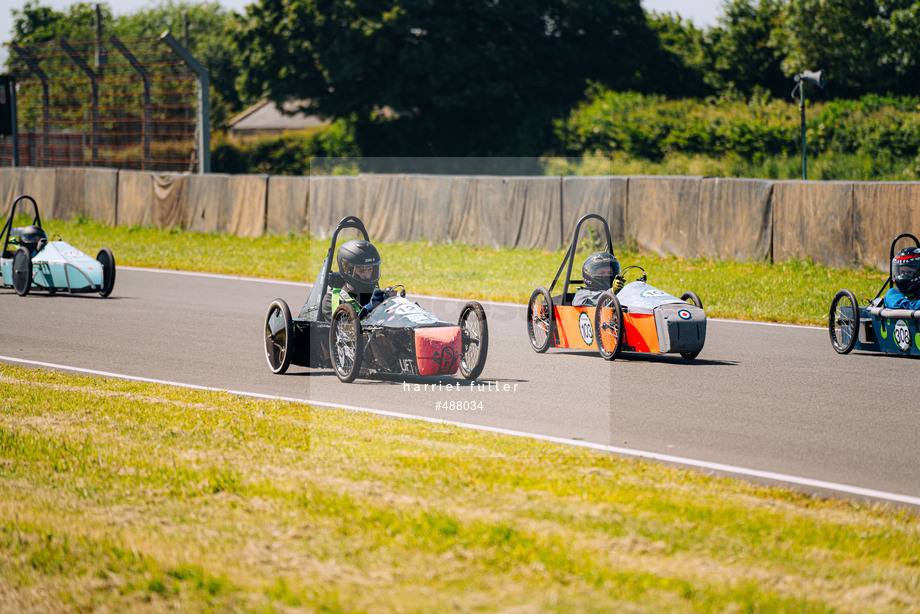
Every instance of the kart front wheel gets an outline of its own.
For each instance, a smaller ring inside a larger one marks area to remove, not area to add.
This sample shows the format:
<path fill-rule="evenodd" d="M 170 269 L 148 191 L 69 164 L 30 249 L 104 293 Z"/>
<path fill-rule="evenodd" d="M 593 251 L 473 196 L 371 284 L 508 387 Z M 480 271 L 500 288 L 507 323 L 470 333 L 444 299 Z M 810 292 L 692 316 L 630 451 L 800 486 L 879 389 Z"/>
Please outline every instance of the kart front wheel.
<path fill-rule="evenodd" d="M 16 292 L 20 296 L 27 296 L 31 288 L 33 272 L 31 256 L 28 250 L 24 247 L 20 247 L 14 254 L 12 268 L 13 286 Z"/>
<path fill-rule="evenodd" d="M 461 329 L 462 339 L 462 347 L 460 361 L 460 372 L 465 380 L 476 380 L 483 370 L 486 360 L 488 348 L 488 326 L 485 312 L 481 304 L 475 301 L 471 301 L 462 308 L 458 323 Z"/>
<path fill-rule="evenodd" d="M 836 352 L 840 354 L 847 354 L 854 348 L 858 338 L 859 314 L 859 309 L 856 297 L 850 290 L 839 290 L 833 299 L 830 307 L 828 323 L 831 342 Z"/>
<path fill-rule="evenodd" d="M 528 302 L 527 319 L 527 325 L 530 341 L 534 350 L 539 353 L 545 353 L 552 343 L 554 331 L 554 312 L 549 292 L 543 287 L 538 287 L 533 292 Z"/>
<path fill-rule="evenodd" d="M 703 305 L 699 296 L 694 291 L 686 291 L 681 296 L 681 300 L 692 304 L 701 309 L 703 309 Z M 698 350 L 697 352 L 681 352 L 681 356 L 686 360 L 694 360 L 699 354 Z"/>
<path fill-rule="evenodd" d="M 623 317 L 621 305 L 615 295 L 608 291 L 601 294 L 596 305 L 594 323 L 595 334 L 598 350 L 602 357 L 607 360 L 613 360 L 619 355 L 623 346 Z"/>
<path fill-rule="evenodd" d="M 100 295 L 107 298 L 111 293 L 114 287 L 116 271 L 115 264 L 115 260 L 112 251 L 108 248 L 102 248 L 97 255 L 96 259 L 102 267 L 102 284 L 99 290 Z"/>
<path fill-rule="evenodd" d="M 343 382 L 348 383 L 353 381 L 358 375 L 363 355 L 363 347 L 361 325 L 353 306 L 348 303 L 342 303 L 334 312 L 330 328 L 330 337 L 329 341 L 332 364 L 338 378 Z"/>
<path fill-rule="evenodd" d="M 283 299 L 276 299 L 269 305 L 265 323 L 265 353 L 268 364 L 272 372 L 276 374 L 284 374 L 292 361 L 293 327 L 291 313 L 287 304 Z"/>

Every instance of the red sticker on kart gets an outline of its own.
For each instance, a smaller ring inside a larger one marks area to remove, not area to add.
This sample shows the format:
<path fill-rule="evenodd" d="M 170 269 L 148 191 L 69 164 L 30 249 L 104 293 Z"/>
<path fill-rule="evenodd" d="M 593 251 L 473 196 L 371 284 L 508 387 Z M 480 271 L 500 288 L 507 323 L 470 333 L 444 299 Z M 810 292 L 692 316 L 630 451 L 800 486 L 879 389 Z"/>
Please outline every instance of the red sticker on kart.
<path fill-rule="evenodd" d="M 682 309 L 678 311 L 678 315 L 681 319 L 685 320 L 689 320 L 692 318 L 692 314 L 687 310 L 686 309 Z"/>

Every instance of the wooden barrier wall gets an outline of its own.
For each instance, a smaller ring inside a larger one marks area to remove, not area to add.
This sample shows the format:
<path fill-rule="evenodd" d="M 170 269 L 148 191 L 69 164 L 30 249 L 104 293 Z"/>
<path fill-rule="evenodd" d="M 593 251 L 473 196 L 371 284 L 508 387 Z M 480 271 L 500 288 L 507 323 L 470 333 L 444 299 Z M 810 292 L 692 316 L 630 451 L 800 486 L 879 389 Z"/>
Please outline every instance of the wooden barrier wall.
<path fill-rule="evenodd" d="M 344 215 L 358 215 L 365 223 L 373 241 L 425 241 L 555 250 L 568 245 L 576 221 L 585 213 L 599 213 L 607 219 L 615 243 L 635 242 L 640 249 L 666 255 L 742 260 L 783 260 L 797 256 L 835 267 L 873 266 L 886 270 L 890 240 L 900 232 L 920 233 L 920 183 L 783 181 L 690 177 L 639 176 L 631 177 L 504 177 L 496 176 L 380 175 L 285 177 L 258 175 L 197 175 L 73 168 L 50 169 L 4 168 L 0 170 L 0 198 L 6 211 L 15 198 L 26 193 L 36 199 L 44 218 L 70 219 L 81 214 L 108 225 L 143 225 L 235 234 L 246 237 L 310 233 L 326 238 Z"/>

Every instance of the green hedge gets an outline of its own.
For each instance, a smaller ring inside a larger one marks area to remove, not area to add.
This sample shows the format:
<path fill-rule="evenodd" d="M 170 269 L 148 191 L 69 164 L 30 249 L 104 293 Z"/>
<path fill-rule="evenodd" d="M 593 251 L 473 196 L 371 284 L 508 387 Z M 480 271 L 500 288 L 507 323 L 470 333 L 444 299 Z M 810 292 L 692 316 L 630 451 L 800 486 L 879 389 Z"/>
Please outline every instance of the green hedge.
<path fill-rule="evenodd" d="M 801 138 L 799 109 L 796 103 L 758 97 L 748 101 L 705 99 L 668 100 L 660 96 L 617 92 L 595 88 L 590 93 L 588 102 L 573 111 L 567 119 L 557 122 L 556 133 L 568 155 L 610 155 L 617 152 L 657 162 L 670 154 L 700 154 L 714 157 L 737 156 L 747 160 L 761 160 L 767 156 L 788 155 L 798 153 Z M 920 99 L 866 96 L 859 100 L 808 104 L 806 111 L 808 151 L 910 158 L 920 155 Z"/>
<path fill-rule="evenodd" d="M 340 120 L 328 125 L 309 131 L 290 133 L 275 137 L 266 137 L 250 142 L 242 142 L 231 140 L 224 136 L 217 138 L 211 148 L 211 163 L 213 172 L 236 174 L 261 174 L 302 176 L 310 174 L 311 163 L 314 157 L 346 157 L 359 155 L 352 128 L 345 122 Z"/>

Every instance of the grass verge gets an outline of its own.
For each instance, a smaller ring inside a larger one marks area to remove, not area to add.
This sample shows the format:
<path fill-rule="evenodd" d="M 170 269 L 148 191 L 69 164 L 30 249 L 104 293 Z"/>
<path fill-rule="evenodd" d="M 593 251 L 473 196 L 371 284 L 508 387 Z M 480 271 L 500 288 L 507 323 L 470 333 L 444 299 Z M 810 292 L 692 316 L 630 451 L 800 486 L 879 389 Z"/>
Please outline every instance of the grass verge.
<path fill-rule="evenodd" d="M 920 612 L 920 523 L 916 516 L 888 507 L 832 501 L 568 447 L 458 428 L 230 395 L 27 369 L 0 364 L 0 602 L 17 611 L 445 611 L 615 611 Z"/>
<path fill-rule="evenodd" d="M 675 295 L 691 289 L 700 295 L 709 316 L 716 317 L 820 325 L 826 325 L 830 301 L 839 288 L 850 288 L 859 297 L 874 297 L 886 276 L 875 270 L 836 270 L 799 260 L 774 264 L 763 262 L 737 262 L 655 256 L 624 247 L 616 251 L 623 266 L 636 264 L 647 270 L 649 283 Z M 46 223 L 50 233 L 59 234 L 76 247 L 92 255 L 102 245 L 112 248 L 118 265 L 199 271 L 313 282 L 328 246 L 328 241 L 302 236 L 267 236 L 255 239 L 138 227 L 109 227 L 83 220 L 67 222 L 53 220 Z M 441 245 L 419 242 L 378 245 L 384 260 L 381 285 L 404 284 L 411 293 L 526 303 L 535 287 L 550 285 L 565 253 L 518 249 L 495 249 L 455 244 Z M 578 268 L 584 257 L 599 247 L 584 244 L 576 261 Z"/>

